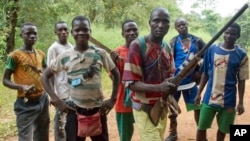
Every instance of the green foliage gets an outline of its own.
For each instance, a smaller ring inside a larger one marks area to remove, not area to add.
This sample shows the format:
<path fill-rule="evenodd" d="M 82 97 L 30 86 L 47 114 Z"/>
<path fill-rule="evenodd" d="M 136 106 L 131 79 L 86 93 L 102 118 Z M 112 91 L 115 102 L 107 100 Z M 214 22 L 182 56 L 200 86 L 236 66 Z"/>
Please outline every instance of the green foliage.
<path fill-rule="evenodd" d="M 194 8 L 198 8 L 203 10 L 204 11 L 212 9 L 216 8 L 215 7 L 215 3 L 216 5 L 217 0 L 196 0 L 196 1 L 193 5 L 192 7 Z"/>
<path fill-rule="evenodd" d="M 204 25 L 201 19 L 201 18 L 200 14 L 196 13 L 197 12 L 192 11 L 191 14 L 187 14 L 183 16 L 179 16 L 181 17 L 185 17 L 187 21 L 188 21 L 190 26 L 189 27 L 190 30 L 194 30 L 193 29 L 197 31 L 198 30 L 205 32 L 206 32 L 206 28 L 205 30 Z"/>
<path fill-rule="evenodd" d="M 207 32 L 212 36 L 213 36 L 217 33 L 219 28 L 223 21 L 222 17 L 217 13 L 214 12 L 214 8 L 217 0 L 197 0 L 192 6 L 193 10 L 191 14 L 188 14 L 188 16 L 187 20 L 192 22 L 192 28 L 199 29 L 205 32 Z"/>
<path fill-rule="evenodd" d="M 9 32 L 9 28 L 7 27 L 2 27 L 0 31 L 0 63 L 4 63 L 2 61 L 4 60 L 6 53 L 6 48 L 5 45 L 6 47 L 6 42 L 5 41 L 8 34 L 7 33 Z"/>
<path fill-rule="evenodd" d="M 190 24 L 190 30 L 199 30 L 202 32 L 208 32 L 212 35 L 216 33 L 218 25 L 220 25 L 220 21 L 224 21 L 211 11 L 207 11 L 202 15 L 195 13 L 183 15 L 181 11 L 177 6 L 176 0 L 171 0 L 167 1 L 161 0 L 157 1 L 145 0 L 42 0 L 35 0 L 37 1 L 29 0 L 24 1 L 19 1 L 18 24 L 16 30 L 15 49 L 22 46 L 22 41 L 19 36 L 20 32 L 19 28 L 21 23 L 29 21 L 34 23 L 38 28 L 39 39 L 36 45 L 36 47 L 46 52 L 48 47 L 57 39 L 53 32 L 54 28 L 54 23 L 59 20 L 65 21 L 70 25 L 72 18 L 78 15 L 84 15 L 90 18 L 92 24 L 96 26 L 100 25 L 104 25 L 105 28 L 110 28 L 112 32 L 116 33 L 121 31 L 115 31 L 117 27 L 120 28 L 121 23 L 126 19 L 134 19 L 138 24 L 140 29 L 147 29 L 150 12 L 153 8 L 160 6 L 167 7 L 170 12 L 172 24 L 176 18 L 181 16 L 186 17 Z M 95 34 L 95 32 L 99 30 L 94 30 L 93 35 L 101 41 L 106 42 L 105 40 L 115 39 L 113 41 L 120 40 L 115 36 L 108 38 L 105 35 L 105 33 Z M 7 37 L 0 34 L 0 46 L 5 46 L 4 42 Z M 4 5 L 13 6 L 12 0 L 9 1 L 1 2 Z M 206 1 L 202 0 L 197 3 L 204 6 L 204 2 L 214 2 L 215 0 Z M 115 43 L 110 44 L 112 45 L 107 45 L 112 47 L 118 45 Z M 5 28 L 4 22 L 0 21 L 0 29 L 2 24 Z M 5 51 L 1 51 L 3 50 L 1 47 L 0 53 Z M 0 17 L 4 20 L 4 16 Z M 71 43 L 73 41 L 70 37 Z M 171 28 L 170 30 L 175 30 Z M 166 38 L 171 38 L 167 36 Z"/>
<path fill-rule="evenodd" d="M 26 1 L 21 1 L 19 2 L 20 10 L 18 14 L 19 15 L 18 20 L 18 24 L 17 35 L 21 34 L 20 33 L 20 28 L 19 30 L 20 25 L 24 22 L 30 22 L 34 23 L 37 27 L 38 28 L 39 40 L 36 45 L 36 47 L 40 48 L 41 50 L 46 51 L 48 47 L 55 38 L 54 37 L 54 23 L 59 20 L 61 20 L 60 18 L 64 12 L 66 13 L 70 11 L 70 7 L 66 3 L 58 1 L 44 0 L 39 0 L 35 1 L 31 0 L 24 0 Z M 20 38 L 20 36 L 16 36 L 16 41 L 20 42 L 16 45 L 16 48 L 18 48 L 22 45 L 22 41 Z"/>
<path fill-rule="evenodd" d="M 237 22 L 240 24 L 241 28 L 241 36 L 238 40 L 238 43 L 243 47 L 248 49 L 250 46 L 249 34 L 250 30 L 250 22 L 249 24 L 250 18 L 250 12 L 248 8 L 243 15 L 239 18 Z"/>
<path fill-rule="evenodd" d="M 213 12 L 215 11 L 212 10 L 203 10 L 202 13 L 203 17 L 204 15 L 203 22 L 205 26 L 207 32 L 208 31 L 211 36 L 213 36 L 218 32 L 218 28 L 219 26 L 217 25 L 220 25 L 221 18 L 219 14 Z"/>
<path fill-rule="evenodd" d="M 0 139 L 5 137 L 8 136 L 12 136 L 16 135 L 17 131 L 15 121 L 15 117 L 13 109 L 13 105 L 16 95 L 16 91 L 11 90 L 6 87 L 3 86 L 1 82 L 0 87 L 1 91 L 0 92 L 0 114 L 1 118 L 0 127 Z M 2 73 L 0 73 L 0 78 L 2 81 Z M 3 67 L 1 64 L 1 71 Z"/>
<path fill-rule="evenodd" d="M 10 31 L 11 27 L 8 23 L 9 15 L 8 15 L 11 11 L 11 9 L 14 5 L 14 1 L 10 0 L 6 1 L 0 1 L 0 10 L 1 8 L 0 17 L 0 62 L 1 64 L 4 59 L 5 61 L 6 53 L 6 40 L 9 34 L 8 34 Z"/>

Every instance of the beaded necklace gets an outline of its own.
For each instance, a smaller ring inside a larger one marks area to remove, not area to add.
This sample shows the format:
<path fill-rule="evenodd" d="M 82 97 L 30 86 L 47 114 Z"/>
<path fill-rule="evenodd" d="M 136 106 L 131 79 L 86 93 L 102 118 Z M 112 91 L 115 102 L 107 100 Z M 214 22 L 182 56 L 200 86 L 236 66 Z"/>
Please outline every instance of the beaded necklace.
<path fill-rule="evenodd" d="M 189 53 L 190 52 L 191 44 L 191 39 L 189 37 L 181 40 L 179 36 L 178 39 L 182 46 L 182 51 L 185 53 Z"/>
<path fill-rule="evenodd" d="M 32 61 L 32 64 L 28 63 L 30 64 L 27 64 L 32 70 L 38 73 L 41 73 L 42 71 L 42 70 L 38 68 L 38 64 L 37 53 L 35 49 L 30 50 L 32 51 L 22 49 L 21 50 L 27 54 Z M 35 59 L 32 59 L 34 58 L 30 55 L 33 53 L 34 53 Z"/>

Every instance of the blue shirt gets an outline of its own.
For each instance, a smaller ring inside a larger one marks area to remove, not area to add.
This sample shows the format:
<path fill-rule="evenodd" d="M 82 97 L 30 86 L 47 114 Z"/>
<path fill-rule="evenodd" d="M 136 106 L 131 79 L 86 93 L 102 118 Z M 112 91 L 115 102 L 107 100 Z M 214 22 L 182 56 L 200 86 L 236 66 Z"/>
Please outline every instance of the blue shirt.
<path fill-rule="evenodd" d="M 212 45 L 207 51 L 205 54 L 203 64 L 201 70 L 203 72 L 207 74 L 208 75 L 208 79 L 207 88 L 203 99 L 203 103 L 216 107 L 233 108 L 236 106 L 236 98 L 237 90 L 236 86 L 238 79 L 240 80 L 244 80 L 248 79 L 249 75 L 248 64 L 248 60 L 247 53 L 241 48 L 237 46 L 231 50 L 227 49 L 224 48 L 219 45 Z"/>
<path fill-rule="evenodd" d="M 183 62 L 189 58 L 190 54 L 194 54 L 193 55 L 197 53 L 196 45 L 197 39 L 193 36 L 189 34 L 188 37 L 191 40 L 190 45 L 189 47 L 185 48 L 182 42 L 183 37 L 180 35 L 177 36 L 174 48 L 174 57 L 176 72 L 175 70 L 175 75 L 177 75 L 180 71 L 182 68 L 182 66 Z M 183 84 L 187 84 L 191 82 L 194 72 L 191 72 L 186 78 L 182 80 L 181 85 Z"/>

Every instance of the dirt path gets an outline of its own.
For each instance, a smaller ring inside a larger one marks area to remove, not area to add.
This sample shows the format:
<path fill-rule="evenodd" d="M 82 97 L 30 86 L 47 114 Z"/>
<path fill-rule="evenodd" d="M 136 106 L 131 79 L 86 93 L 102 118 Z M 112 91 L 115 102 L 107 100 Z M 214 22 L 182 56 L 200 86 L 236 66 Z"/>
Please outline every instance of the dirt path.
<path fill-rule="evenodd" d="M 181 107 L 182 111 L 178 118 L 178 129 L 179 137 L 178 141 L 195 141 L 196 137 L 196 127 L 195 122 L 193 118 L 193 112 L 186 112 L 184 102 L 182 97 L 179 103 Z M 247 81 L 246 85 L 246 89 L 244 102 L 245 110 L 246 110 L 244 114 L 240 116 L 236 116 L 236 119 L 235 124 L 250 124 L 250 81 Z M 119 141 L 117 128 L 115 118 L 115 114 L 113 110 L 112 110 L 110 114 L 108 116 L 108 120 L 110 137 L 110 141 Z M 215 119 L 212 126 L 207 132 L 208 134 L 208 140 L 211 141 L 215 141 L 216 139 L 217 125 Z M 140 138 L 137 131 L 135 126 L 135 131 L 133 136 L 132 141 L 140 141 Z M 165 137 L 168 136 L 168 128 L 165 133 Z M 225 141 L 229 141 L 229 135 L 227 135 Z M 168 122 L 167 129 L 169 126 L 169 120 Z"/>
<path fill-rule="evenodd" d="M 196 137 L 196 126 L 193 117 L 193 112 L 186 112 L 185 107 L 183 100 L 181 97 L 180 104 L 182 111 L 178 118 L 178 129 L 179 137 L 178 141 L 194 141 Z M 240 116 L 236 116 L 236 119 L 235 124 L 250 124 L 250 82 L 248 81 L 247 80 L 246 87 L 245 97 L 244 101 L 245 109 L 246 110 L 244 114 Z M 108 116 L 108 123 L 109 127 L 110 141 L 119 141 L 119 137 L 116 124 L 115 115 L 114 110 L 112 110 L 110 114 Z M 217 124 L 216 123 L 214 119 L 214 122 L 212 126 L 212 128 L 207 131 L 208 139 L 210 141 L 215 141 L 216 139 Z M 140 141 L 140 139 L 136 128 L 135 126 L 135 131 L 133 136 L 132 141 Z M 12 137 L 14 138 L 5 139 L 5 141 L 16 141 L 17 139 L 16 137 Z M 53 134 L 51 131 L 50 136 L 50 141 L 54 141 Z M 227 135 L 225 141 L 229 141 L 229 135 Z M 168 135 L 168 128 L 166 132 L 165 137 Z M 86 141 L 91 141 L 88 137 Z M 167 127 L 167 129 L 169 125 L 168 123 Z"/>

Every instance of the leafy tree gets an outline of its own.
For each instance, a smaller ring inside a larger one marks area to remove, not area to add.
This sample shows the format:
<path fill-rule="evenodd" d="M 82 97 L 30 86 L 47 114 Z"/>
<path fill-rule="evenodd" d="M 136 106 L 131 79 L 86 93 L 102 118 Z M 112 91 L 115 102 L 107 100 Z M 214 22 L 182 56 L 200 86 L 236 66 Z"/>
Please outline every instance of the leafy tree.
<path fill-rule="evenodd" d="M 249 20 L 250 22 L 250 13 L 249 8 L 248 11 L 247 9 L 243 15 L 241 15 L 241 16 L 238 20 L 237 22 L 240 24 L 241 28 L 241 36 L 238 40 L 238 43 L 245 48 L 249 48 L 250 46 L 250 42 L 249 38 L 250 28 L 249 30 L 250 25 Z"/>
<path fill-rule="evenodd" d="M 215 3 L 216 5 L 217 0 L 197 0 L 193 5 L 193 6 L 191 7 L 196 8 L 202 9 L 201 12 L 203 11 L 210 10 L 215 8 Z"/>
<path fill-rule="evenodd" d="M 249 49 L 250 45 L 249 35 L 250 29 L 249 30 L 250 25 L 249 20 L 250 22 L 250 13 L 249 9 L 250 8 L 246 9 L 244 13 L 240 16 L 236 22 L 239 24 L 240 24 L 241 28 L 241 36 L 237 41 L 237 43 L 241 45 L 243 48 L 248 49 Z M 248 3 L 250 3 L 250 0 L 248 0 Z"/>
<path fill-rule="evenodd" d="M 11 51 L 12 51 L 15 45 L 15 29 L 17 22 L 17 14 L 19 9 L 17 4 L 18 2 L 18 0 L 7 0 L 5 1 L 1 1 L 0 4 L 3 11 L 0 16 L 1 17 L 0 28 L 1 29 L 0 36 L 0 47 L 1 45 L 0 54 L 1 59 L 5 60 L 5 56 Z M 6 42 L 6 44 L 3 43 Z"/>
<path fill-rule="evenodd" d="M 201 19 L 201 15 L 194 11 L 191 11 L 191 14 L 187 14 L 183 16 L 186 18 L 190 25 L 189 28 L 191 30 L 196 31 L 200 30 L 199 31 L 205 32 L 206 30 L 204 27 L 203 20 Z"/>
<path fill-rule="evenodd" d="M 161 0 L 156 1 L 148 0 L 25 0 L 21 1 L 17 0 L 0 1 L 0 8 L 2 8 L 4 12 L 0 14 L 1 19 L 0 24 L 1 31 L 0 34 L 0 47 L 4 43 L 8 43 L 12 41 L 12 44 L 4 46 L 4 52 L 8 53 L 14 49 L 16 43 L 18 48 L 22 42 L 20 38 L 16 38 L 20 32 L 19 28 L 16 31 L 16 27 L 20 26 L 21 23 L 29 21 L 37 25 L 38 29 L 39 39 L 36 46 L 46 52 L 48 47 L 56 38 L 53 32 L 55 22 L 59 20 L 67 21 L 67 23 L 71 22 L 71 19 L 77 15 L 84 15 L 90 18 L 92 23 L 103 25 L 108 28 L 120 27 L 120 24 L 126 19 L 135 19 L 141 29 L 144 29 L 148 27 L 149 14 L 152 9 L 158 6 L 166 7 L 170 11 L 172 24 L 177 17 L 184 16 L 191 24 L 190 28 L 198 32 L 198 30 L 208 32 L 212 35 L 217 31 L 216 27 L 221 23 L 221 17 L 209 9 L 210 3 L 217 1 L 215 0 L 197 0 L 196 7 L 205 7 L 205 10 L 200 14 L 194 11 L 190 14 L 183 15 L 183 14 L 177 5 L 177 1 L 183 1 L 181 0 L 167 0 L 169 1 Z M 170 31 L 175 29 L 171 28 Z"/>
<path fill-rule="evenodd" d="M 213 36 L 217 33 L 219 28 L 217 27 L 220 27 L 221 23 L 220 24 L 221 18 L 222 17 L 218 14 L 213 12 L 215 11 L 212 10 L 203 10 L 202 12 L 203 18 L 204 16 L 203 21 L 206 31 L 207 30 L 211 36 Z"/>

